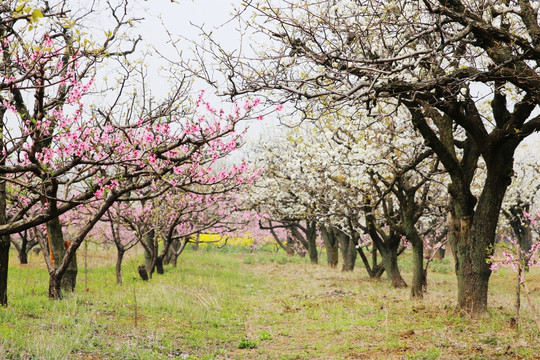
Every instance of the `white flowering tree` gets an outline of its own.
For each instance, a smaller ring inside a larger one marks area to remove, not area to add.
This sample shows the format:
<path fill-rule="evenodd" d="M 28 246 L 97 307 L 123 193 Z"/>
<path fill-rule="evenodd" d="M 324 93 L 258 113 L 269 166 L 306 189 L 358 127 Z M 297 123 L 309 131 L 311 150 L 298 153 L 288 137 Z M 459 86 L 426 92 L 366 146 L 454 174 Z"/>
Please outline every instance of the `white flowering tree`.
<path fill-rule="evenodd" d="M 421 297 L 424 283 L 423 254 L 423 231 L 433 227 L 423 224 L 431 221 L 441 211 L 435 211 L 445 193 L 437 185 L 443 177 L 442 172 L 431 151 L 416 138 L 412 126 L 386 114 L 381 106 L 370 115 L 383 118 L 380 124 L 359 128 L 358 121 L 352 121 L 351 115 L 343 109 L 338 113 L 328 113 L 316 123 L 306 122 L 287 131 L 283 139 L 270 141 L 265 145 L 263 153 L 267 169 L 260 181 L 258 195 L 264 194 L 266 211 L 286 213 L 291 217 L 309 216 L 318 222 L 325 245 L 330 266 L 337 266 L 337 242 L 343 255 L 343 271 L 352 271 L 358 251 L 371 277 L 378 276 L 382 273 L 375 263 L 369 264 L 362 249 L 361 234 L 368 234 L 375 248 L 381 253 L 384 267 L 393 285 L 397 287 L 406 286 L 398 267 L 397 258 L 402 248 L 402 240 L 405 236 L 412 245 L 414 256 L 414 275 L 412 287 L 412 295 Z M 365 123 L 373 120 L 366 113 L 355 117 L 364 116 Z"/>
<path fill-rule="evenodd" d="M 538 210 L 539 204 L 538 194 L 540 193 L 540 168 L 537 157 L 531 156 L 525 156 L 517 159 L 512 183 L 505 197 L 502 209 L 503 218 L 502 226 L 511 228 L 513 235 L 517 240 L 522 250 L 528 252 L 533 244 L 533 235 L 532 231 L 533 227 L 530 222 L 531 218 L 529 214 Z M 539 154 L 538 144 L 532 143 L 525 146 L 523 154 Z"/>
<path fill-rule="evenodd" d="M 277 243 L 290 255 L 296 251 L 302 255 L 307 252 L 312 263 L 318 263 L 318 254 L 316 241 L 317 235 L 317 221 L 314 211 L 314 206 L 311 193 L 313 189 L 309 187 L 309 178 L 304 176 L 304 170 L 309 171 L 296 151 L 294 142 L 284 141 L 275 146 L 270 141 L 260 144 L 262 152 L 258 162 L 260 167 L 264 169 L 262 176 L 255 183 L 251 191 L 250 202 L 255 210 L 263 215 L 259 222 L 261 228 L 270 231 Z"/>
<path fill-rule="evenodd" d="M 536 69 L 540 59 L 540 28 L 538 16 L 538 3 L 534 1 L 478 1 L 461 0 L 301 2 L 292 0 L 276 2 L 269 0 L 244 3 L 238 18 L 267 40 L 266 46 L 258 47 L 256 63 L 251 53 L 244 58 L 241 54 L 222 52 L 215 47 L 207 51 L 219 55 L 222 73 L 227 75 L 228 84 L 227 93 L 233 96 L 268 90 L 273 101 L 292 101 L 305 117 L 313 117 L 321 103 L 334 108 L 345 106 L 371 109 L 378 103 L 390 99 L 408 112 L 407 119 L 417 130 L 416 136 L 431 148 L 449 175 L 446 186 L 450 195 L 449 237 L 456 264 L 458 308 L 473 314 L 487 312 L 487 295 L 491 271 L 486 259 L 493 244 L 502 202 L 513 173 L 513 155 L 523 139 L 540 129 L 540 117 L 533 112 L 540 102 L 540 77 Z M 475 196 L 472 186 L 479 159 L 483 159 L 486 169 L 480 195 Z"/>

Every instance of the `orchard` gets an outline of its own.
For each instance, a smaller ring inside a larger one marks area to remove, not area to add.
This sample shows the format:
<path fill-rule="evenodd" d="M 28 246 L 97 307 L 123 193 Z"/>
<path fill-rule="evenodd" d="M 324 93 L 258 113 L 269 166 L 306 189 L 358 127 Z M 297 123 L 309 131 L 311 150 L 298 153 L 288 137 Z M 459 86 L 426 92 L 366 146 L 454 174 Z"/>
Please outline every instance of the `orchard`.
<path fill-rule="evenodd" d="M 532 1 L 258 1 L 234 2 L 232 12 L 217 28 L 192 23 L 196 36 L 152 15 L 157 5 L 125 0 L 91 2 L 8 0 L 0 4 L 0 315 L 0 357 L 13 359 L 84 358 L 285 358 L 288 349 L 307 349 L 289 358 L 471 358 L 450 335 L 452 345 L 429 345 L 444 336 L 428 329 L 459 318 L 470 339 L 465 347 L 480 346 L 488 358 L 537 358 L 540 332 L 540 138 L 540 40 L 539 3 Z M 49 324 L 86 324 L 68 346 L 29 345 L 12 326 L 19 322 L 32 328 L 46 317 Z M 335 351 L 320 319 L 340 318 L 333 310 L 343 307 L 344 325 L 334 325 L 344 344 Z M 55 310 L 83 304 L 86 312 L 109 307 L 111 322 Z M 296 322 L 313 340 L 292 345 L 281 325 L 292 327 Z M 122 348 L 122 338 L 148 337 L 151 332 L 160 345 L 147 346 L 135 339 L 133 349 Z M 398 326 L 410 316 L 399 312 L 399 304 L 414 309 L 414 329 L 404 330 Z M 346 329 L 363 329 L 380 344 L 373 348 Z M 187 4 L 174 0 L 164 8 L 180 13 Z M 227 28 L 238 42 L 232 47 L 221 37 Z M 376 325 L 362 325 L 362 314 L 374 314 Z M 387 338 L 377 339 L 383 311 Z M 38 307 L 35 324 L 21 315 Z M 149 30 L 144 24 L 149 18 L 162 24 Z M 489 339 L 477 346 L 474 333 Z M 114 344 L 101 343 L 109 331 Z M 223 330 L 223 338 L 213 332 L 212 327 Z M 478 329 L 492 321 L 490 330 Z M 151 38 L 166 39 L 158 45 Z"/>

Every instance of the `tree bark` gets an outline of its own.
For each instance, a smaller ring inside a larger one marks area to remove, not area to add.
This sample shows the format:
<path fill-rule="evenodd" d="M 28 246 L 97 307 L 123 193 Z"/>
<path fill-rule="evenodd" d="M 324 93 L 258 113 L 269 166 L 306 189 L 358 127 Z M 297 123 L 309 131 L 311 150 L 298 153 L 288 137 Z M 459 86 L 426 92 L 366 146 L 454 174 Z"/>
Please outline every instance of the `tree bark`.
<path fill-rule="evenodd" d="M 19 255 L 19 260 L 20 264 L 28 264 L 28 252 L 27 247 L 25 243 L 23 243 L 21 249 L 21 250 L 18 255 Z"/>
<path fill-rule="evenodd" d="M 57 277 L 56 270 L 65 254 L 65 246 L 59 218 L 57 217 L 46 223 L 46 227 L 49 253 L 54 269 L 49 270 L 49 297 L 56 299 L 61 299 L 61 278 Z"/>
<path fill-rule="evenodd" d="M 25 230 L 25 231 L 18 234 L 21 240 L 20 245 L 13 239 L 11 239 L 13 244 L 17 250 L 20 264 L 28 264 L 28 253 L 32 247 L 37 243 L 33 242 L 32 241 L 32 245 L 28 240 L 28 230 Z"/>
<path fill-rule="evenodd" d="M 385 269 L 387 273 L 388 278 L 391 282 L 392 286 L 396 288 L 403 288 L 408 286 L 402 277 L 400 272 L 397 259 L 398 259 L 397 250 L 397 246 L 394 251 L 391 250 L 386 252 L 386 253 L 383 257 L 383 261 Z"/>
<path fill-rule="evenodd" d="M 317 234 L 315 222 L 307 222 L 306 220 L 306 228 L 307 232 L 306 235 L 306 239 L 308 243 L 308 250 L 311 264 L 318 264 L 318 251 L 316 243 Z"/>
<path fill-rule="evenodd" d="M 154 248 L 154 230 L 151 230 L 143 235 L 141 242 L 144 242 L 143 247 L 145 251 L 144 252 L 145 264 L 146 270 L 150 272 L 153 266 L 153 257 L 155 253 L 157 257 L 157 249 Z"/>
<path fill-rule="evenodd" d="M 407 238 L 412 245 L 413 253 L 413 277 L 411 287 L 411 296 L 415 298 L 422 298 L 424 292 L 427 287 L 427 281 L 424 269 L 424 243 L 422 238 L 418 232 L 415 225 L 416 222 L 414 214 L 416 207 L 413 193 L 409 201 L 401 200 L 401 206 L 406 208 L 402 209 L 403 229 Z"/>
<path fill-rule="evenodd" d="M 10 243 L 9 236 L 2 236 L 0 239 L 0 306 L 8 306 L 7 289 L 8 272 L 9 260 L 9 253 Z"/>
<path fill-rule="evenodd" d="M 411 287 L 411 296 L 415 298 L 422 298 L 425 291 L 427 287 L 427 283 L 426 274 L 424 270 L 423 264 L 424 264 L 423 244 L 415 245 L 413 243 L 413 277 Z"/>
<path fill-rule="evenodd" d="M 47 222 L 47 232 L 49 243 L 49 252 L 55 271 L 59 267 L 65 255 L 67 245 L 64 241 L 63 233 L 59 218 L 57 217 Z M 55 284 L 57 280 L 60 284 L 61 291 L 72 292 L 75 290 L 76 280 L 78 270 L 77 267 L 76 256 L 73 256 L 66 270 L 62 276 L 58 276 L 55 272 L 49 272 L 54 274 L 55 279 L 50 279 L 49 285 Z M 54 299 L 59 299 L 61 296 L 56 297 L 54 289 L 50 289 L 49 293 L 55 295 Z"/>
<path fill-rule="evenodd" d="M 56 300 L 60 300 L 62 298 L 61 285 L 61 278 L 58 277 L 55 270 L 53 270 L 49 275 L 49 298 Z"/>
<path fill-rule="evenodd" d="M 451 217 L 451 227 L 453 232 L 450 238 L 456 264 L 456 272 L 458 283 L 458 307 L 473 316 L 487 312 L 488 286 L 491 273 L 490 265 L 486 260 L 492 252 L 495 241 L 496 229 L 504 195 L 507 188 L 510 184 L 513 164 L 513 149 L 507 149 L 503 147 L 486 158 L 486 162 L 488 170 L 483 190 L 474 213 L 472 209 L 466 209 L 475 216 L 468 216 L 463 210 L 459 203 L 454 203 L 454 210 Z"/>
<path fill-rule="evenodd" d="M 339 256 L 338 248 L 338 242 L 335 235 L 334 229 L 331 227 L 328 228 L 324 226 L 320 226 L 320 231 L 324 242 L 327 255 L 327 261 L 328 265 L 332 268 L 337 268 Z"/>
<path fill-rule="evenodd" d="M 318 264 L 318 253 L 316 245 L 316 226 L 315 222 L 306 220 L 306 224 L 305 228 L 299 224 L 290 226 L 291 232 L 295 239 L 300 242 L 306 251 L 309 256 L 310 260 L 312 264 Z M 302 235 L 301 229 L 304 233 Z"/>
<path fill-rule="evenodd" d="M 357 251 L 355 247 L 356 244 L 350 236 L 338 230 L 338 237 L 341 250 L 342 254 L 343 261 L 342 272 L 353 272 L 357 255 Z"/>
<path fill-rule="evenodd" d="M 164 274 L 163 262 L 163 258 L 162 256 L 158 256 L 156 259 L 156 263 L 155 264 L 156 270 L 158 274 Z"/>
<path fill-rule="evenodd" d="M 75 253 L 69 263 L 67 268 L 62 277 L 61 282 L 61 290 L 68 292 L 74 292 L 75 290 L 78 271 L 77 261 L 77 257 L 76 253 Z"/>
<path fill-rule="evenodd" d="M 124 255 L 124 250 L 119 248 L 117 248 L 117 252 L 116 269 L 116 283 L 118 284 L 122 284 L 122 263 Z"/>
<path fill-rule="evenodd" d="M 177 260 L 178 258 L 184 250 L 186 246 L 189 241 L 189 237 L 185 237 L 181 243 L 178 239 L 176 242 L 176 245 L 171 247 L 173 251 L 173 256 L 172 260 L 173 264 L 173 267 L 177 268 Z"/>
<path fill-rule="evenodd" d="M 9 236 L 1 236 L 0 239 L 0 306 L 8 306 L 7 286 L 9 263 L 9 251 L 11 242 Z M 7 224 L 7 219 L 6 208 L 7 204 L 6 199 L 6 181 L 0 181 L 0 225 Z M 4 143 L 2 138 L 3 130 L 3 119 L 5 108 L 0 108 L 0 121 L 1 119 L 0 128 L 0 149 L 3 149 Z M 1 166 L 5 164 L 5 159 L 0 161 Z"/>

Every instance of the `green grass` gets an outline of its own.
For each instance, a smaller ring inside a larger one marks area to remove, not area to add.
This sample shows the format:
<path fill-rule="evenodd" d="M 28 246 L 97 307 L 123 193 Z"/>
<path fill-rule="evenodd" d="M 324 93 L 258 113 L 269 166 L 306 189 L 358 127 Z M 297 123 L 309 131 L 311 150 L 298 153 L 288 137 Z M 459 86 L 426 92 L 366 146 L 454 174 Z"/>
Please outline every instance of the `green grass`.
<path fill-rule="evenodd" d="M 480 319 L 471 319 L 455 312 L 455 278 L 450 260 L 434 262 L 428 277 L 428 293 L 423 301 L 411 300 L 408 289 L 392 289 L 386 281 L 371 281 L 359 262 L 354 273 L 345 273 L 328 268 L 322 258 L 319 267 L 308 264 L 309 259 L 291 258 L 270 252 L 217 251 L 205 249 L 197 252 L 189 250 L 181 257 L 177 268 L 167 267 L 165 275 L 157 275 L 149 282 L 139 281 L 136 270 L 141 257 L 128 258 L 124 267 L 124 285 L 116 285 L 113 266 L 95 267 L 96 259 L 88 257 L 93 267 L 88 270 L 88 283 L 85 289 L 81 256 L 78 291 L 61 301 L 50 301 L 47 296 L 47 273 L 41 266 L 42 259 L 33 257 L 29 266 L 17 265 L 13 255 L 9 281 L 9 306 L 0 310 L 0 359 L 344 359 L 537 359 L 540 352 L 539 335 L 534 328 L 528 308 L 523 298 L 521 327 L 518 331 L 508 326 L 513 313 L 513 272 L 492 275 L 489 315 Z M 534 269 L 528 276 L 533 298 L 538 305 L 540 297 L 540 270 Z M 411 281 L 410 258 L 404 257 L 400 264 L 406 281 Z M 101 262 L 107 257 L 96 253 Z M 112 265 L 114 259 L 104 262 Z"/>

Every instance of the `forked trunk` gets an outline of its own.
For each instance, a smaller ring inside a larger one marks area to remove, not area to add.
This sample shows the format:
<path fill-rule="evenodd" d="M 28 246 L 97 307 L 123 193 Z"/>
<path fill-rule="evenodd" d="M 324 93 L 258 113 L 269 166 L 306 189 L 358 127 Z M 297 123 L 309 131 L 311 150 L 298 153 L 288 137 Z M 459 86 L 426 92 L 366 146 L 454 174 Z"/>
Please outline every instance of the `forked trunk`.
<path fill-rule="evenodd" d="M 456 263 L 456 271 L 458 283 L 458 307 L 471 315 L 481 314 L 487 312 L 488 286 L 491 273 L 490 265 L 487 261 L 488 257 L 492 254 L 499 214 L 506 189 L 510 185 L 513 164 L 512 151 L 502 151 L 491 156 L 487 162 L 488 171 L 482 193 L 475 211 L 467 210 L 474 216 L 466 216 L 459 204 L 454 204 L 453 212 L 451 218 L 451 224 L 452 233 L 450 239 Z"/>
<path fill-rule="evenodd" d="M 387 251 L 386 254 L 382 253 L 384 267 L 387 273 L 387 277 L 391 282 L 392 286 L 396 288 L 400 288 L 407 287 L 406 283 L 402 277 L 399 269 L 398 262 L 397 247 L 394 251 Z"/>

